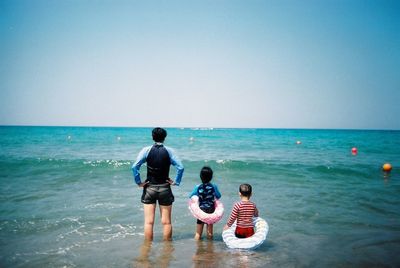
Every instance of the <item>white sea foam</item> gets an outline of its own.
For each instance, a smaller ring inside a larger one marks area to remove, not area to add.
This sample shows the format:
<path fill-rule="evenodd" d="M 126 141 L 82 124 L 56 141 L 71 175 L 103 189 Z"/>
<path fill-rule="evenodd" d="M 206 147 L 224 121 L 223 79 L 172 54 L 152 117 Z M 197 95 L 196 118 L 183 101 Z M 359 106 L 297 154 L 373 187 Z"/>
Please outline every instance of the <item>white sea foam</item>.
<path fill-rule="evenodd" d="M 118 160 L 107 159 L 105 160 L 89 160 L 83 161 L 84 166 L 85 165 L 89 165 L 95 167 L 101 166 L 101 165 L 105 164 L 113 166 L 116 168 L 124 166 L 130 166 L 131 164 L 131 162 L 130 161 Z"/>

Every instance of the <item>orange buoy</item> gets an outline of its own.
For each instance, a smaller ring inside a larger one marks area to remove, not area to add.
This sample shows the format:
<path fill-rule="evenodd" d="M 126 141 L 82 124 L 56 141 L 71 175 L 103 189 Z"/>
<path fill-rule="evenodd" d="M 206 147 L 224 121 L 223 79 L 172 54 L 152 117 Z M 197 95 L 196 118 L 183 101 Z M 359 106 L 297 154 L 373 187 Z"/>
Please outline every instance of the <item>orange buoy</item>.
<path fill-rule="evenodd" d="M 393 169 L 392 168 L 391 164 L 387 163 L 385 163 L 382 167 L 383 171 L 388 172 L 389 172 Z"/>
<path fill-rule="evenodd" d="M 351 149 L 351 153 L 354 155 L 355 155 L 359 152 L 358 151 L 356 147 L 354 147 Z"/>

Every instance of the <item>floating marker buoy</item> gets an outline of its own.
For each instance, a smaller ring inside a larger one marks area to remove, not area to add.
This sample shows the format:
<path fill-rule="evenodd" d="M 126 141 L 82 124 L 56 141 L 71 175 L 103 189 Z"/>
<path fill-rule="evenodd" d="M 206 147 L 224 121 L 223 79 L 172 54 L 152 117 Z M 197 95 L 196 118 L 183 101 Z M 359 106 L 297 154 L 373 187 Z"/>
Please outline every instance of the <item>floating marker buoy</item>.
<path fill-rule="evenodd" d="M 359 152 L 358 151 L 356 147 L 354 147 L 351 149 L 351 153 L 354 155 L 355 155 Z"/>
<path fill-rule="evenodd" d="M 389 172 L 393 169 L 392 168 L 391 164 L 387 163 L 385 163 L 382 167 L 383 171 L 388 172 Z"/>
<path fill-rule="evenodd" d="M 301 144 L 301 141 L 297 141 L 296 144 Z"/>

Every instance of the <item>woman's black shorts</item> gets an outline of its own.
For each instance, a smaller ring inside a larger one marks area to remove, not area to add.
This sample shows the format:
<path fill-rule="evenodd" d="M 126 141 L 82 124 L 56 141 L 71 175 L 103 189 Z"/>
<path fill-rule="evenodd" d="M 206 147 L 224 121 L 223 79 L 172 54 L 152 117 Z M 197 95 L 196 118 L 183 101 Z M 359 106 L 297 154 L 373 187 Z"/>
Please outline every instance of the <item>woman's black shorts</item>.
<path fill-rule="evenodd" d="M 145 204 L 155 204 L 158 199 L 158 204 L 163 206 L 167 206 L 171 205 L 174 201 L 174 197 L 169 183 L 165 184 L 151 185 L 144 186 L 143 193 L 141 198 L 141 202 Z"/>

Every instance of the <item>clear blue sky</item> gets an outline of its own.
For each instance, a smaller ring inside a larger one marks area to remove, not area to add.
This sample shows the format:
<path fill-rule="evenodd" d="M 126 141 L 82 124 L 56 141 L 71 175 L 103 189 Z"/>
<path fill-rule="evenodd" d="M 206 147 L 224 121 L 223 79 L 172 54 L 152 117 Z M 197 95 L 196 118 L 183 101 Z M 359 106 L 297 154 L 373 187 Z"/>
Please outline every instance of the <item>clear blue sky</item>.
<path fill-rule="evenodd" d="M 64 125 L 119 126 L 212 127 L 400 129 L 400 1 L 304 0 L 244 1 L 96 1 L 74 0 L 62 1 L 1 0 L 0 5 L 0 125 Z"/>

